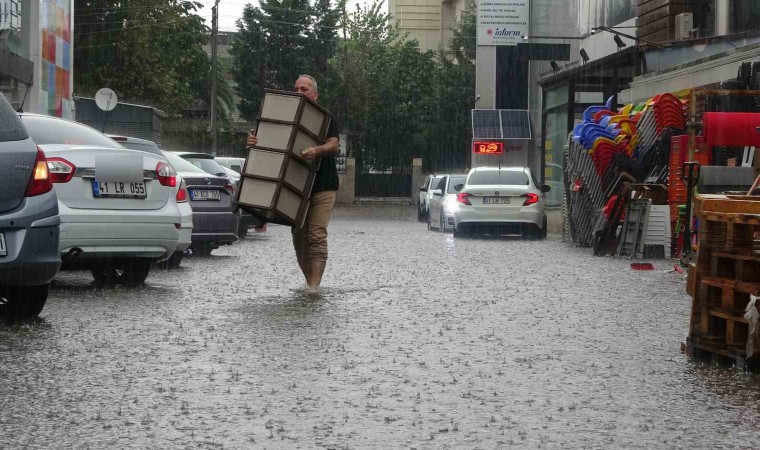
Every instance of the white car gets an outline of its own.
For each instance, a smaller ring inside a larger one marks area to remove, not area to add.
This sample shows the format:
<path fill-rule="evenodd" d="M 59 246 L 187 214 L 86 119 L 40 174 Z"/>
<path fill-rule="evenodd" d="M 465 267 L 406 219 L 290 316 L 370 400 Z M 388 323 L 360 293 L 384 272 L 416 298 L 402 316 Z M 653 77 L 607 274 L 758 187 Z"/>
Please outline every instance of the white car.
<path fill-rule="evenodd" d="M 214 159 L 221 165 L 236 172 L 238 175 L 242 173 L 243 168 L 245 164 L 245 158 L 235 157 L 215 157 Z"/>
<path fill-rule="evenodd" d="M 178 191 L 176 174 L 166 159 L 154 154 L 125 148 L 101 133 L 85 125 L 53 117 L 33 114 L 20 114 L 22 121 L 34 141 L 48 155 L 48 165 L 58 199 L 61 222 L 59 250 L 63 261 L 63 268 L 89 268 L 98 284 L 137 286 L 145 281 L 154 263 L 170 257 L 178 247 L 182 220 L 176 197 Z"/>
<path fill-rule="evenodd" d="M 428 175 L 424 183 L 420 188 L 418 207 L 418 221 L 426 220 L 428 216 L 428 208 L 432 195 L 432 190 L 443 177 L 443 175 Z"/>
<path fill-rule="evenodd" d="M 433 189 L 431 200 L 429 204 L 428 225 L 428 229 L 436 229 L 444 232 L 454 228 L 454 214 L 458 208 L 457 195 L 463 188 L 467 177 L 467 174 L 456 174 L 452 175 L 445 175 Z"/>
<path fill-rule="evenodd" d="M 185 251 L 190 247 L 192 238 L 193 222 L 192 209 L 188 201 L 189 195 L 185 181 L 177 174 L 177 190 L 175 194 L 178 208 L 180 212 L 181 223 L 180 235 L 176 251 L 167 260 L 160 262 L 163 268 L 175 269 L 180 266 Z M 126 148 L 143 151 L 154 154 L 162 158 L 166 157 L 155 142 L 147 140 L 132 137 L 117 135 L 107 135 L 108 137 L 117 142 Z M 178 170 L 168 161 L 176 173 Z"/>
<path fill-rule="evenodd" d="M 535 238 L 542 239 L 546 237 L 547 225 L 545 210 L 545 195 L 550 189 L 548 185 L 539 186 L 530 169 L 526 167 L 480 167 L 470 170 L 464 187 L 457 196 L 458 205 L 454 217 L 454 237 L 460 237 L 479 232 L 494 232 L 500 234 L 505 231 L 511 234 L 515 232 Z"/>

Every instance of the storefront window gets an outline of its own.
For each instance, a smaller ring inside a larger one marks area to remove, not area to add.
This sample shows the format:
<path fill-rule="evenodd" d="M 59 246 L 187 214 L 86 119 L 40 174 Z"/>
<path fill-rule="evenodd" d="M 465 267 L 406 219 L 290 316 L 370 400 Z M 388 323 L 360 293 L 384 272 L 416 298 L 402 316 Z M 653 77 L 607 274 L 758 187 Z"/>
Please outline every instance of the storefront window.
<path fill-rule="evenodd" d="M 566 85 L 547 91 L 545 96 L 544 115 L 544 180 L 552 189 L 547 195 L 547 207 L 560 207 L 563 194 L 562 176 L 563 160 L 563 149 L 567 140 L 568 112 L 568 96 L 569 90 Z"/>
<path fill-rule="evenodd" d="M 4 47 L 13 53 L 28 58 L 29 56 L 29 8 L 24 6 L 21 0 L 0 0 L 0 46 Z"/>
<path fill-rule="evenodd" d="M 732 12 L 731 33 L 739 33 L 758 29 L 758 24 L 760 21 L 760 1 L 756 0 L 735 0 L 731 2 Z"/>

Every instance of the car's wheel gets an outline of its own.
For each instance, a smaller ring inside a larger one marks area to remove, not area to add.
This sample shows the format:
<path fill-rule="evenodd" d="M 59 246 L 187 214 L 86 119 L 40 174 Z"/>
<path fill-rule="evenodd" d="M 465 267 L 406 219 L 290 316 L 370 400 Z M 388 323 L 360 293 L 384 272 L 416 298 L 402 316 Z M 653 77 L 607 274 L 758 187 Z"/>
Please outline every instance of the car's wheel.
<path fill-rule="evenodd" d="M 417 220 L 420 222 L 424 221 L 424 213 L 422 209 L 422 205 L 420 203 L 417 208 Z"/>
<path fill-rule="evenodd" d="M 205 257 L 209 257 L 214 249 L 213 245 L 206 243 L 201 243 L 193 246 L 193 254 L 196 256 Z"/>
<path fill-rule="evenodd" d="M 7 323 L 11 323 L 20 320 L 28 319 L 37 317 L 43 309 L 48 296 L 48 285 L 41 285 L 39 286 L 9 287 L 0 292 L 0 316 L 3 316 Z"/>
<path fill-rule="evenodd" d="M 431 220 L 429 214 L 428 214 L 426 222 L 427 222 L 427 227 L 428 231 L 431 231 L 432 229 L 432 225 Z"/>
<path fill-rule="evenodd" d="M 181 262 L 183 258 L 183 252 L 175 251 L 172 256 L 165 260 L 160 262 L 158 266 L 163 269 L 176 269 L 180 267 Z"/>
<path fill-rule="evenodd" d="M 540 232 L 540 239 L 546 239 L 548 234 L 547 218 L 545 217 L 544 216 L 542 228 Z"/>
<path fill-rule="evenodd" d="M 241 220 L 242 221 L 239 221 L 237 230 L 236 235 L 237 235 L 239 239 L 243 239 L 247 236 L 248 230 L 248 228 L 246 224 Z"/>
<path fill-rule="evenodd" d="M 469 231 L 463 226 L 461 226 L 457 227 L 456 224 L 453 230 L 453 236 L 456 238 L 464 238 L 468 236 Z"/>
<path fill-rule="evenodd" d="M 443 210 L 440 215 L 439 225 L 439 229 L 437 229 L 441 232 L 445 232 L 445 218 L 443 212 Z"/>
<path fill-rule="evenodd" d="M 117 284 L 130 287 L 134 287 L 142 285 L 149 274 L 152 264 L 152 260 L 145 258 L 128 258 L 130 259 L 111 260 L 95 265 L 91 267 L 91 272 L 97 284 L 108 286 L 113 286 Z"/>

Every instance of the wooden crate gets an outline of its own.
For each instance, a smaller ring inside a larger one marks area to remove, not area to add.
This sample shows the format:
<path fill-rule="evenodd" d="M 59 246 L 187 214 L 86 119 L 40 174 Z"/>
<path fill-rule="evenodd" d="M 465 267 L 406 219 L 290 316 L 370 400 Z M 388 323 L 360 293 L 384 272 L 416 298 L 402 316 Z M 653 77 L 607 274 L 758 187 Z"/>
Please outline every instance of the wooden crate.
<path fill-rule="evenodd" d="M 760 198 L 749 198 L 745 196 L 723 196 L 707 195 L 695 197 L 695 210 L 699 223 L 697 255 L 694 265 L 689 268 L 687 290 L 693 298 L 690 322 L 689 337 L 685 346 L 687 352 L 696 356 L 712 354 L 714 359 L 732 359 L 739 366 L 753 368 L 759 357 L 746 358 L 746 344 L 749 337 L 749 325 L 744 316 L 751 295 L 760 296 Z"/>

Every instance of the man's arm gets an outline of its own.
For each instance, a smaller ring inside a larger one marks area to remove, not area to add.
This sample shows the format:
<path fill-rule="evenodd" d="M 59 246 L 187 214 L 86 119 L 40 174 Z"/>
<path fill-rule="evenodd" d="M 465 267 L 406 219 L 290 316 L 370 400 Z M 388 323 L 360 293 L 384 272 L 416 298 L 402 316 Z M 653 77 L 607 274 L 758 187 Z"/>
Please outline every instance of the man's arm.
<path fill-rule="evenodd" d="M 337 154 L 339 153 L 339 142 L 338 138 L 334 137 L 329 137 L 324 144 L 317 146 L 305 148 L 301 155 L 304 159 L 311 159 L 317 157 L 327 156 Z"/>

